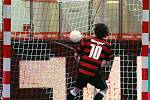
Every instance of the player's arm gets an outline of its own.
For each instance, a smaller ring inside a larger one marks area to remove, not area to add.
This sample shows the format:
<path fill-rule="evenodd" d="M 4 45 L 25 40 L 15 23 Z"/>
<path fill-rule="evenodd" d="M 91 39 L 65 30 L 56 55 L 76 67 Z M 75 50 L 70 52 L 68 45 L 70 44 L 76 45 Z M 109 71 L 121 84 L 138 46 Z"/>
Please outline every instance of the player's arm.
<path fill-rule="evenodd" d="M 111 48 L 110 48 L 106 55 L 106 59 L 102 61 L 101 66 L 103 71 L 104 71 L 103 75 L 104 73 L 104 79 L 107 80 L 108 80 L 109 76 L 112 66 L 114 58 L 113 52 Z"/>
<path fill-rule="evenodd" d="M 80 57 L 80 55 L 79 57 L 76 51 L 74 54 L 74 58 L 77 63 L 79 63 Z"/>
<path fill-rule="evenodd" d="M 78 61 L 79 63 L 80 56 L 81 56 L 83 52 L 82 52 L 85 46 L 85 39 L 83 38 L 80 43 L 77 47 L 75 53 L 74 52 L 74 57 L 77 63 Z"/>
<path fill-rule="evenodd" d="M 101 64 L 101 67 L 109 66 L 110 65 L 110 61 L 103 60 Z"/>
<path fill-rule="evenodd" d="M 106 61 L 110 62 L 112 62 L 107 64 L 112 64 L 113 60 L 114 60 L 114 56 L 113 51 L 111 46 L 108 46 L 108 50 L 109 49 L 106 55 Z"/>
<path fill-rule="evenodd" d="M 85 41 L 86 43 L 85 38 L 83 38 L 79 44 L 76 49 L 77 54 L 79 55 L 83 53 L 84 52 L 82 52 L 85 47 Z"/>
<path fill-rule="evenodd" d="M 85 38 L 83 38 L 77 47 L 75 53 L 74 54 L 74 58 L 77 63 L 79 62 L 80 58 L 81 54 L 82 56 L 83 50 L 85 47 L 85 42 L 86 42 Z"/>

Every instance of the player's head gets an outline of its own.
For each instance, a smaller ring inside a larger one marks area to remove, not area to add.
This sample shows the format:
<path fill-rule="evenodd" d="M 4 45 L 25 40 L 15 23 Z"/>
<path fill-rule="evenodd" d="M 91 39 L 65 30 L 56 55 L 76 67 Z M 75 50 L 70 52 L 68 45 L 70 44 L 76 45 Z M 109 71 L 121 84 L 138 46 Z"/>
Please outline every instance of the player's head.
<path fill-rule="evenodd" d="M 105 36 L 109 35 L 109 29 L 105 24 L 101 23 L 97 23 L 96 25 L 95 23 L 95 27 L 94 32 L 97 37 L 102 38 L 107 37 Z"/>

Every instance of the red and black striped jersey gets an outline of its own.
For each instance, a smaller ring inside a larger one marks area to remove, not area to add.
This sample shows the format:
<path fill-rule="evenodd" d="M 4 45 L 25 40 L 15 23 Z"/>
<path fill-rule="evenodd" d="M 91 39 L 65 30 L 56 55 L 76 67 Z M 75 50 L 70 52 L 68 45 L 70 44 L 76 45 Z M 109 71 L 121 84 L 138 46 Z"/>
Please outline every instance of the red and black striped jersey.
<path fill-rule="evenodd" d="M 101 65 L 101 63 L 103 60 L 107 60 L 108 61 L 113 59 L 113 56 L 112 49 L 109 43 L 102 39 L 100 39 L 96 37 L 91 37 L 93 38 L 84 38 L 81 42 L 79 46 L 77 48 L 77 53 L 80 54 L 79 70 L 79 73 L 89 76 L 95 76 L 95 72 L 97 72 L 97 71 Z"/>

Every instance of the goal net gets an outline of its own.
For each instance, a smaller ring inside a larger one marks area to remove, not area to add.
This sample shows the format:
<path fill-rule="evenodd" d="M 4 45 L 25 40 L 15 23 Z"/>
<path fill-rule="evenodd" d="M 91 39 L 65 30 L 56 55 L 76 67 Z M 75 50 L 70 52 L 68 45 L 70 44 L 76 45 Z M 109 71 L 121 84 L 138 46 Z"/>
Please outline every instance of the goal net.
<path fill-rule="evenodd" d="M 111 35 L 105 39 L 112 44 L 115 57 L 111 70 L 109 67 L 103 69 L 104 74 L 108 85 L 108 90 L 106 96 L 103 100 L 141 100 L 141 58 L 141 33 L 141 16 L 142 4 L 140 0 L 134 0 L 136 2 L 131 2 L 132 0 L 87 0 L 12 0 L 11 9 L 11 68 L 10 97 L 14 100 L 66 100 L 66 97 L 71 89 L 72 89 L 76 79 L 78 66 L 74 59 L 73 55 L 74 51 L 68 47 L 72 47 L 74 48 L 80 44 L 76 43 L 72 43 L 68 38 L 69 34 L 72 30 L 77 30 L 81 32 L 84 37 L 89 37 L 93 35 L 93 25 L 97 23 L 104 23 L 109 26 Z M 79 95 L 77 96 L 75 100 L 93 100 L 94 95 L 99 91 L 88 83 L 87 87 L 80 91 Z M 2 28 L 3 9 L 1 9 L 4 3 L 0 2 L 0 25 L 1 23 L 0 29 L 2 32 L 3 26 Z M 0 63 L 2 60 L 2 41 L 0 41 Z M 1 73 L 0 77 L 2 77 L 2 62 L 1 65 Z"/>

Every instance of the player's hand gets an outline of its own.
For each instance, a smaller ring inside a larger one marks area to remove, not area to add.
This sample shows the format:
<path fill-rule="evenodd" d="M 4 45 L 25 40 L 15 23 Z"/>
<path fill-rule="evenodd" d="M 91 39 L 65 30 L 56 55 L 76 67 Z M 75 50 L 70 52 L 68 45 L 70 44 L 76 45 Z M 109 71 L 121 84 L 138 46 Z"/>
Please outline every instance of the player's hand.
<path fill-rule="evenodd" d="M 105 67 L 107 65 L 107 61 L 105 60 L 103 60 L 101 64 L 101 67 Z"/>
<path fill-rule="evenodd" d="M 77 63 L 79 62 L 79 58 L 77 52 L 74 53 L 74 58 Z"/>
<path fill-rule="evenodd" d="M 74 58 L 77 63 L 78 60 L 78 55 L 76 51 L 74 54 Z"/>

